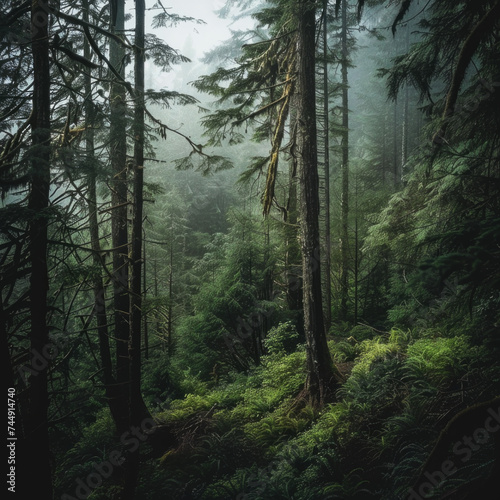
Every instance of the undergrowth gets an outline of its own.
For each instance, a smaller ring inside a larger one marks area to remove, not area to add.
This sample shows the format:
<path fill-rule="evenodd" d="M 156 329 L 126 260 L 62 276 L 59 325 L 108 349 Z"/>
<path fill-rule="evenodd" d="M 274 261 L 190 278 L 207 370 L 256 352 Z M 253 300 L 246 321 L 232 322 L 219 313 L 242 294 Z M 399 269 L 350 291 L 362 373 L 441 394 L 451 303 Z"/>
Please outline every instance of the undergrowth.
<path fill-rule="evenodd" d="M 417 473 L 429 454 L 440 432 L 452 416 L 473 403 L 498 394 L 500 385 L 498 363 L 494 354 L 474 344 L 473 339 L 465 333 L 440 335 L 434 331 L 393 330 L 383 333 L 364 328 L 331 338 L 329 345 L 335 363 L 349 365 L 349 372 L 334 401 L 320 410 L 306 406 L 297 411 L 293 403 L 305 380 L 305 348 L 301 345 L 283 349 L 278 333 L 272 340 L 269 354 L 263 357 L 261 365 L 246 374 L 230 373 L 223 381 L 190 383 L 196 390 L 176 399 L 167 399 L 154 414 L 155 419 L 176 435 L 176 440 L 159 456 L 143 455 L 143 473 L 138 490 L 138 498 L 150 498 L 150 485 L 172 499 L 224 500 L 329 499 L 401 499 L 407 496 Z M 68 484 L 99 458 L 100 443 L 108 441 L 112 431 L 110 416 L 105 411 L 86 435 L 66 457 L 67 475 L 63 484 Z M 461 471 L 462 477 L 453 477 L 436 489 L 436 495 L 488 473 L 494 457 L 494 449 L 490 443 Z M 88 456 L 88 463 L 74 463 L 72 456 Z M 98 495 L 115 485 L 104 484 L 92 493 Z"/>

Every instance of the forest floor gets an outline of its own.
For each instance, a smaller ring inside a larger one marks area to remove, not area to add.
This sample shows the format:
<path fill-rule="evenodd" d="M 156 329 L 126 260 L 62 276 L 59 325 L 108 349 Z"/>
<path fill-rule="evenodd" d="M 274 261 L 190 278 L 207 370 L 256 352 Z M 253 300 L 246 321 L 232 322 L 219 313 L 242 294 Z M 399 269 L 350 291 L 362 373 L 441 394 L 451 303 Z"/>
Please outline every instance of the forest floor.
<path fill-rule="evenodd" d="M 434 331 L 411 332 L 394 329 L 384 335 L 375 334 L 372 329 L 359 330 L 329 341 L 335 363 L 345 378 L 336 401 L 320 410 L 306 406 L 297 411 L 289 411 L 305 379 L 305 352 L 302 345 L 292 352 L 277 352 L 263 358 L 261 365 L 247 374 L 232 374 L 217 383 L 203 383 L 183 398 L 172 401 L 155 415 L 168 438 L 162 451 L 145 459 L 150 474 L 142 486 L 141 498 L 150 498 L 146 492 L 154 476 L 155 487 L 172 498 L 213 500 L 234 499 L 295 499 L 299 500 L 337 498 L 364 499 L 391 499 L 416 498 L 441 498 L 450 491 L 455 491 L 453 498 L 468 498 L 467 493 L 477 481 L 485 483 L 499 460 L 499 436 L 478 436 L 476 431 L 490 415 L 499 415 L 499 364 L 484 347 L 465 334 L 456 335 Z M 419 477 L 426 462 L 441 471 L 442 464 L 453 464 L 454 474 L 439 473 L 433 484 Z M 460 442 L 462 436 L 475 436 L 476 442 Z M 451 421 L 456 427 L 450 435 L 445 432 Z M 470 409 L 485 404 L 473 414 Z"/>

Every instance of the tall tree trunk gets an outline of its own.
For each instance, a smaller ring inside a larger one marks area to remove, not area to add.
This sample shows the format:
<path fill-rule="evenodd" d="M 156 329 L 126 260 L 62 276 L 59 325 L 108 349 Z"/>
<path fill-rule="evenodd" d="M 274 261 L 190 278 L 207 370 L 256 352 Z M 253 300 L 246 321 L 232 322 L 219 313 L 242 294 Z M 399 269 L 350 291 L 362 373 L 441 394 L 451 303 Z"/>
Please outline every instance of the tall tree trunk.
<path fill-rule="evenodd" d="M 264 223 L 265 223 L 264 240 L 264 263 L 266 271 L 265 272 L 263 282 L 263 299 L 267 301 L 271 301 L 273 297 L 273 286 L 274 282 L 273 277 L 273 267 L 270 263 L 271 253 L 271 243 L 270 222 L 267 218 Z M 267 317 L 263 322 L 263 333 L 267 332 Z"/>
<path fill-rule="evenodd" d="M 158 285 L 158 281 L 157 256 L 155 251 L 155 258 L 153 262 L 153 286 L 154 296 L 157 300 L 159 291 Z M 159 314 L 155 314 L 155 330 L 157 337 L 164 338 L 160 334 L 163 329 L 159 320 L 160 316 Z M 164 340 L 162 343 L 162 350 L 164 350 L 165 346 Z"/>
<path fill-rule="evenodd" d="M 298 241 L 298 213 L 297 172 L 298 168 L 296 156 L 294 156 L 289 166 L 289 181 L 287 207 L 283 213 L 285 225 L 284 228 L 286 245 L 285 260 L 286 295 L 288 310 L 293 311 L 302 312 L 302 294 L 301 257 L 300 247 Z M 290 123 L 297 123 L 296 108 L 297 110 L 297 97 L 295 93 L 291 99 Z M 294 136 L 291 142 L 296 142 L 296 127 L 294 127 L 292 133 Z"/>
<path fill-rule="evenodd" d="M 144 69 L 145 55 L 144 51 L 145 35 L 145 0 L 135 0 L 135 69 L 134 138 L 134 172 L 131 259 L 130 300 L 130 321 L 129 344 L 130 373 L 129 414 L 131 428 L 140 427 L 143 419 L 151 417 L 142 399 L 141 388 L 141 352 L 142 300 L 142 282 L 141 275 L 142 271 L 143 221 L 143 181 L 144 159 L 144 119 L 145 111 L 144 88 Z M 138 449 L 129 456 L 126 478 L 125 496 L 133 500 L 139 474 L 140 457 Z"/>
<path fill-rule="evenodd" d="M 404 175 L 405 166 L 408 158 L 409 125 L 409 85 L 405 83 L 404 92 L 403 112 L 402 125 L 401 148 L 401 180 Z M 410 28 L 408 23 L 406 27 L 405 40 L 405 52 L 408 53 L 410 44 L 409 42 L 410 38 Z"/>
<path fill-rule="evenodd" d="M 115 422 L 123 422 L 117 427 L 122 428 L 126 426 L 126 409 L 123 405 L 117 393 L 116 379 L 113 375 L 113 366 L 110 349 L 108 322 L 105 299 L 105 288 L 102 276 L 99 272 L 94 280 L 94 313 L 96 317 L 100 359 L 102 371 L 102 378 L 109 407 Z M 104 266 L 100 243 L 99 224 L 97 213 L 96 173 L 95 169 L 95 139 L 94 129 L 95 113 L 92 92 L 91 74 L 86 71 L 83 76 L 86 99 L 84 106 L 85 122 L 87 124 L 85 144 L 86 159 L 89 170 L 87 177 L 88 188 L 87 197 L 89 216 L 89 228 L 93 262 L 94 266 L 98 269 Z M 89 7 L 89 0 L 84 0 L 82 3 L 83 21 L 90 23 Z M 85 38 L 84 43 L 84 56 L 87 60 L 91 60 L 92 55 L 89 42 Z"/>
<path fill-rule="evenodd" d="M 398 156 L 399 124 L 400 126 L 398 118 L 399 116 L 398 98 L 396 97 L 394 100 L 392 125 L 393 127 L 393 152 L 392 154 L 393 158 L 392 162 L 393 172 L 393 182 L 396 189 L 399 187 L 400 181 L 400 174 L 399 163 L 400 159 Z M 397 44 L 395 42 L 394 47 L 394 56 L 395 58 L 398 54 Z"/>
<path fill-rule="evenodd" d="M 285 230 L 286 245 L 285 262 L 286 284 L 286 296 L 288 309 L 292 311 L 302 311 L 302 286 L 300 249 L 298 243 L 297 232 L 298 234 L 297 199 L 297 185 L 295 177 L 290 177 L 289 197 Z"/>
<path fill-rule="evenodd" d="M 398 155 L 398 102 L 397 97 L 394 101 L 393 116 L 393 173 L 394 185 L 396 189 L 399 185 L 400 179 Z"/>
<path fill-rule="evenodd" d="M 35 483 L 38 497 L 52 499 L 52 489 L 48 426 L 48 362 L 47 349 L 49 342 L 47 319 L 48 274 L 47 260 L 48 242 L 48 230 L 47 209 L 49 205 L 50 179 L 50 112 L 51 108 L 48 15 L 47 10 L 39 0 L 33 0 L 31 10 L 33 68 L 32 152 L 30 187 L 28 208 L 32 214 L 28 229 L 29 241 L 29 257 L 31 269 L 29 298 L 30 302 L 30 344 L 33 370 L 30 379 L 28 412 L 24 424 L 24 442 L 26 449 L 20 452 L 21 460 L 26 460 L 25 469 L 29 471 L 29 478 L 17 478 L 18 492 L 24 498 L 21 492 L 25 487 L 30 494 L 30 486 Z M 45 361 L 41 364 L 40 357 Z"/>
<path fill-rule="evenodd" d="M 386 170 L 387 154 L 386 150 L 387 146 L 387 139 L 386 135 L 387 125 L 387 114 L 388 113 L 384 112 L 384 116 L 382 128 L 382 148 L 381 167 L 382 181 L 382 185 L 385 186 L 386 182 Z"/>
<path fill-rule="evenodd" d="M 354 240 L 354 274 L 353 278 L 354 284 L 354 308 L 353 323 L 356 325 L 358 321 L 359 307 L 359 250 L 359 246 L 358 209 L 358 179 L 356 175 L 355 182 L 355 217 Z"/>
<path fill-rule="evenodd" d="M 173 353 L 172 335 L 173 331 L 173 229 L 171 235 L 171 242 L 169 252 L 169 266 L 168 289 L 168 309 L 167 332 L 167 352 L 169 357 L 171 357 Z M 171 227 L 173 228 L 173 224 Z"/>
<path fill-rule="evenodd" d="M 126 408 L 128 403 L 129 368 L 128 349 L 129 326 L 128 241 L 127 214 L 128 208 L 127 186 L 126 143 L 126 93 L 124 87 L 112 76 L 110 95 L 110 147 L 111 165 L 113 178 L 111 184 L 112 193 L 111 200 L 112 204 L 111 221 L 112 229 L 113 283 L 114 327 L 114 336 L 116 340 L 116 378 L 121 400 Z M 110 0 L 111 22 L 111 31 L 118 36 L 123 36 L 124 26 L 124 0 Z M 122 45 L 111 39 L 110 44 L 110 61 L 119 74 L 124 75 L 124 51 Z M 123 428 L 118 427 L 118 431 L 127 431 L 127 426 Z M 118 426 L 122 422 L 116 422 Z"/>
<path fill-rule="evenodd" d="M 329 146 L 329 107 L 328 74 L 328 27 L 327 16 L 328 0 L 323 0 L 323 91 L 324 135 L 324 183 L 325 215 L 325 256 L 324 261 L 325 265 L 324 274 L 324 292 L 326 297 L 324 297 L 325 309 L 325 327 L 327 333 L 331 326 L 331 310 L 332 306 L 331 287 L 331 243 L 330 220 L 330 169 Z"/>
<path fill-rule="evenodd" d="M 341 66 L 342 82 L 342 147 L 341 196 L 341 236 L 340 240 L 341 262 L 340 285 L 340 305 L 339 316 L 341 320 L 347 321 L 348 315 L 349 279 L 349 267 L 350 263 L 349 250 L 348 218 L 349 212 L 349 115 L 348 68 L 347 22 L 347 0 L 342 0 L 342 31 L 341 35 L 342 51 L 342 62 Z"/>
<path fill-rule="evenodd" d="M 298 149 L 300 188 L 300 219 L 303 277 L 304 326 L 306 339 L 307 363 L 307 377 L 305 389 L 312 405 L 320 406 L 332 399 L 336 388 L 337 375 L 328 348 L 324 327 L 322 302 L 319 230 L 319 183 L 317 161 L 315 83 L 315 2 L 311 0 L 298 0 L 298 40 L 297 55 L 298 83 L 298 103 L 297 117 L 299 130 Z"/>
<path fill-rule="evenodd" d="M 147 282 L 147 277 L 146 270 L 147 272 L 146 251 L 146 241 L 145 232 L 143 228 L 143 269 L 142 273 L 143 285 L 143 299 L 146 300 Z M 147 361 L 149 358 L 149 327 L 147 314 L 143 311 L 142 315 L 143 319 L 144 339 L 144 356 Z"/>

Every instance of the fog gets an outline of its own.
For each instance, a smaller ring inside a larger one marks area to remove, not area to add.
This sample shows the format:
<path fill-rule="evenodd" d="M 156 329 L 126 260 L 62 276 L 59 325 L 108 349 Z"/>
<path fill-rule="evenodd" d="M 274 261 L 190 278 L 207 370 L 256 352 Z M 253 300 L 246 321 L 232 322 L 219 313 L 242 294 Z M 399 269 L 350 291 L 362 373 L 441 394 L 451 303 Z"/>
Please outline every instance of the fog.
<path fill-rule="evenodd" d="M 191 62 L 177 65 L 168 73 L 160 73 L 150 65 L 147 71 L 146 80 L 146 87 L 155 89 L 166 88 L 173 90 L 186 92 L 188 89 L 187 85 L 201 75 L 209 71 L 208 65 L 202 63 L 201 59 L 206 52 L 214 48 L 231 36 L 231 30 L 250 25 L 248 19 L 234 22 L 230 19 L 223 19 L 215 13 L 225 5 L 225 0 L 194 0 L 189 1 L 177 0 L 171 0 L 163 5 L 168 12 L 192 19 L 167 28 L 160 28 L 151 31 L 180 53 L 191 60 Z M 159 10 L 155 9 L 148 12 L 150 23 L 152 18 Z M 194 93 L 192 86 L 189 93 Z"/>

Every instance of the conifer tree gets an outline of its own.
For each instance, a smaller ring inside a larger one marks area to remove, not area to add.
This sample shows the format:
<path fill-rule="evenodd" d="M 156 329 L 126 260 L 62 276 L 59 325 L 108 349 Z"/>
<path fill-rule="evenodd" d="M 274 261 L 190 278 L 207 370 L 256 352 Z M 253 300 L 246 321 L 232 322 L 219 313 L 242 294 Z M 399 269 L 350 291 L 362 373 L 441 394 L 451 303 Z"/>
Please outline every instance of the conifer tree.
<path fill-rule="evenodd" d="M 335 369 L 327 346 L 322 305 L 320 252 L 319 235 L 319 183 L 317 165 L 317 143 L 315 89 L 315 50 L 316 22 L 315 1 L 299 0 L 297 7 L 297 81 L 298 107 L 297 111 L 299 172 L 300 186 L 300 218 L 303 271 L 303 299 L 305 331 L 307 350 L 307 378 L 305 389 L 313 404 L 320 406 L 331 400 L 340 378 Z"/>
<path fill-rule="evenodd" d="M 137 91 L 123 76 L 124 54 L 111 53 L 115 67 L 106 56 L 105 46 L 112 39 L 119 51 L 129 44 L 103 25 L 109 21 L 106 8 L 96 17 L 94 5 L 83 2 L 83 16 L 74 16 L 73 4 L 13 3 L 5 14 L 6 22 L 0 29 L 9 43 L 1 48 L 0 78 L 5 95 L 0 96 L 1 121 L 0 158 L 2 241 L 1 271 L 2 329 L 5 333 L 5 349 L 13 372 L 9 378 L 19 390 L 19 429 L 23 429 L 19 484 L 31 495 L 30 484 L 22 475 L 28 470 L 44 498 L 51 497 L 51 465 L 47 431 L 54 420 L 65 422 L 72 413 L 85 412 L 86 405 L 77 404 L 81 387 L 68 376 L 70 369 L 88 361 L 73 354 L 80 348 L 82 336 L 87 340 L 92 353 L 95 340 L 90 333 L 96 331 L 99 353 L 93 359 L 96 365 L 96 398 L 104 396 L 118 429 L 127 430 L 131 421 L 148 414 L 137 389 L 130 405 L 129 367 L 134 366 L 135 380 L 140 382 L 141 357 L 129 356 L 129 329 L 130 293 L 127 274 L 130 263 L 128 254 L 127 181 L 116 177 L 109 182 L 115 195 L 118 186 L 124 223 L 118 228 L 126 243 L 113 245 L 110 251 L 121 259 L 119 266 L 106 264 L 108 215 L 113 212 L 117 202 L 113 200 L 111 211 L 100 206 L 99 183 L 105 176 L 103 166 L 111 157 L 120 178 L 125 168 L 126 141 L 125 88 L 137 101 L 138 133 L 144 133 L 145 95 L 152 102 L 194 102 L 192 98 L 173 92 L 146 93 L 138 78 Z M 148 50 L 152 59 L 164 69 L 186 59 L 154 37 L 146 38 L 136 60 Z M 115 286 L 115 298 L 126 302 L 113 310 L 125 326 L 121 333 L 109 319 L 105 294 L 113 275 Z M 111 89 L 111 141 L 106 127 L 109 117 L 104 95 L 110 79 L 115 79 Z M 110 338 L 121 337 L 114 365 L 110 352 Z M 142 237 L 142 214 L 137 210 L 135 230 Z M 141 292 L 139 272 L 132 276 L 132 284 Z M 141 255 L 134 249 L 133 262 L 141 264 Z M 120 2 L 110 2 L 113 17 Z M 63 338 L 65 353 L 54 338 Z M 109 158 L 103 153 L 109 143 L 111 147 Z M 138 150 L 136 165 L 144 163 Z M 141 327 L 132 332 L 140 338 Z M 107 68 L 112 78 L 102 76 Z M 137 175 L 138 195 L 142 188 Z M 132 310 L 141 311 L 136 301 Z M 18 191 L 12 195 L 7 192 L 14 188 Z M 102 151 L 98 160 L 96 150 Z"/>
<path fill-rule="evenodd" d="M 340 247 L 341 256 L 340 277 L 340 298 L 339 319 L 346 321 L 348 312 L 350 256 L 348 223 L 349 217 L 349 94 L 348 71 L 348 22 L 347 18 L 348 10 L 348 4 L 347 0 L 342 0 L 341 7 L 341 44 L 342 60 L 341 64 L 342 86 L 342 134 L 341 145 L 342 155 L 341 178 L 341 224 Z"/>
<path fill-rule="evenodd" d="M 142 302 L 143 240 L 143 204 L 144 170 L 145 114 L 144 83 L 145 49 L 145 0 L 135 0 L 135 41 L 134 48 L 135 52 L 134 63 L 135 83 L 134 124 L 133 199 L 131 246 L 130 256 L 131 262 L 129 320 L 129 341 L 128 345 L 130 366 L 130 381 L 128 405 L 130 426 L 140 426 L 144 418 L 151 417 L 143 402 L 141 388 L 141 378 Z M 131 453 L 127 469 L 125 489 L 128 498 L 133 500 L 139 473 L 139 452 Z"/>
<path fill-rule="evenodd" d="M 240 106 L 217 111 L 204 120 L 214 142 L 220 141 L 227 134 L 236 137 L 234 127 L 274 109 L 276 113 L 267 115 L 271 119 L 262 130 L 272 130 L 271 152 L 267 159 L 260 159 L 250 168 L 250 172 L 257 172 L 267 163 L 266 181 L 262 197 L 264 215 L 268 214 L 273 206 L 281 207 L 276 197 L 276 182 L 286 124 L 289 117 L 293 116 L 291 139 L 290 149 L 298 164 L 298 174 L 300 182 L 298 210 L 301 232 L 303 305 L 306 340 L 308 347 L 308 378 L 305 388 L 305 392 L 313 404 L 320 405 L 332 397 L 339 377 L 334 368 L 326 342 L 322 304 L 319 234 L 319 184 L 317 166 L 317 145 L 315 85 L 315 62 L 316 10 L 314 2 L 292 1 L 277 1 L 253 15 L 262 25 L 270 27 L 273 38 L 245 46 L 244 56 L 239 67 L 230 69 L 219 69 L 212 75 L 204 77 L 197 82 L 198 88 L 220 96 L 220 102 L 226 102 L 237 93 L 248 94 Z M 268 104 L 252 110 L 256 98 L 260 93 L 269 99 Z M 222 77 L 232 83 L 226 88 L 222 88 L 218 83 Z M 275 98 L 275 88 L 280 88 L 281 97 Z M 296 109 L 291 110 L 292 102 Z"/>
<path fill-rule="evenodd" d="M 405 84 L 411 85 L 418 91 L 429 117 L 426 133 L 427 141 L 407 160 L 411 173 L 401 194 L 394 197 L 380 216 L 380 223 L 372 229 L 370 245 L 388 245 L 397 257 L 398 265 L 393 266 L 394 296 L 395 305 L 391 313 L 391 318 L 405 324 L 414 321 L 416 307 L 440 296 L 449 281 L 457 278 L 464 287 L 459 291 L 473 316 L 477 302 L 484 300 L 483 311 L 488 310 L 488 323 L 495 315 L 492 311 L 497 299 L 488 293 L 498 284 L 498 268 L 491 260 L 499 253 L 493 247 L 498 231 L 498 156 L 498 114 L 494 111 L 498 106 L 497 78 L 499 66 L 494 46 L 500 27 L 500 8 L 498 2 L 462 3 L 447 2 L 431 2 L 423 12 L 418 24 L 427 30 L 420 40 L 410 45 L 409 52 L 396 58 L 394 66 L 387 72 L 389 93 L 394 98 Z M 403 2 L 392 30 L 399 29 L 398 23 L 405 19 L 412 2 Z M 411 219 L 407 214 L 408 203 L 412 208 Z M 481 123 L 481 134 L 476 133 Z M 402 295 L 407 302 L 401 302 Z"/>
<path fill-rule="evenodd" d="M 110 336 L 107 313 L 106 290 L 103 277 L 100 271 L 105 265 L 99 227 L 97 191 L 97 159 L 95 153 L 96 142 L 94 128 L 97 124 L 97 106 L 94 99 L 92 76 L 90 72 L 86 72 L 83 77 L 85 93 L 84 111 L 85 121 L 88 127 L 85 133 L 85 160 L 87 167 L 87 196 L 90 244 L 92 251 L 93 264 L 98 271 L 94 279 L 94 308 L 97 326 L 100 360 L 102 371 L 102 378 L 109 407 L 114 420 L 119 421 L 124 410 L 119 398 L 110 350 Z M 91 12 L 88 0 L 84 0 L 82 4 L 83 10 L 83 20 L 87 23 L 91 23 Z M 87 60 L 92 61 L 92 53 L 89 41 L 85 37 L 84 44 L 84 56 Z"/>
<path fill-rule="evenodd" d="M 126 55 L 122 43 L 113 39 L 110 43 L 110 64 L 114 71 L 109 71 L 111 81 L 109 97 L 110 103 L 110 157 L 112 177 L 111 188 L 111 202 L 112 206 L 111 219 L 112 228 L 113 284 L 114 336 L 116 340 L 116 373 L 117 381 L 124 407 L 127 408 L 130 375 L 129 370 L 128 342 L 129 338 L 129 265 L 128 256 L 129 250 L 128 219 L 128 175 L 126 129 L 127 121 L 127 102 L 126 89 L 123 83 L 125 73 Z M 111 32 L 119 39 L 123 38 L 125 18 L 125 5 L 124 0 L 110 0 Z M 117 424 L 119 431 L 124 432 L 128 427 L 128 419 L 125 411 Z"/>
<path fill-rule="evenodd" d="M 51 150 L 50 146 L 51 116 L 50 69 L 49 56 L 49 15 L 41 1 L 32 2 L 31 13 L 33 67 L 33 87 L 31 129 L 32 139 L 30 189 L 28 208 L 32 215 L 28 230 L 30 268 L 30 348 L 32 360 L 33 375 L 30 380 L 29 409 L 24 424 L 25 442 L 26 446 L 23 451 L 25 464 L 32 473 L 31 480 L 36 482 L 40 494 L 47 498 L 52 498 L 52 485 L 48 428 L 48 410 L 49 406 L 48 383 L 48 363 L 40 368 L 38 356 L 45 352 L 49 343 L 49 335 L 47 321 L 48 279 L 47 253 L 48 249 L 48 211 L 49 203 Z"/>

